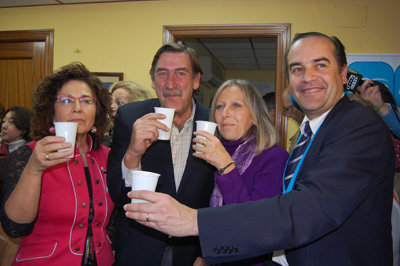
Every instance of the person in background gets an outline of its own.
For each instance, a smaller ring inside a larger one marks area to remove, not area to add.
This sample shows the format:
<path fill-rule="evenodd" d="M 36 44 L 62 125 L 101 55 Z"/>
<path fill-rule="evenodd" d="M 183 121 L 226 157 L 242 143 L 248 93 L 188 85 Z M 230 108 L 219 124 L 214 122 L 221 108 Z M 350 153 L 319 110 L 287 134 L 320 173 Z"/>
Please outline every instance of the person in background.
<path fill-rule="evenodd" d="M 116 114 L 119 107 L 123 105 L 131 102 L 140 101 L 148 99 L 153 98 L 152 93 L 138 84 L 131 81 L 120 81 L 113 84 L 109 91 L 112 95 L 112 105 L 111 103 L 112 113 L 111 118 L 112 124 L 110 128 L 110 131 L 106 133 L 107 139 L 103 144 L 110 148 L 113 135 L 113 122 Z"/>
<path fill-rule="evenodd" d="M 372 80 L 365 80 L 362 85 L 358 87 L 358 93 L 354 94 L 360 95 L 364 100 L 368 102 L 379 115 L 386 124 L 390 131 L 392 136 L 392 140 L 395 148 L 396 155 L 395 162 L 396 170 L 394 178 L 393 208 L 392 213 L 392 228 L 393 250 L 393 265 L 400 265 L 400 207 L 399 203 L 400 187 L 400 138 L 399 140 L 400 132 L 400 122 L 398 108 L 392 94 L 384 84 L 378 81 Z"/>
<path fill-rule="evenodd" d="M 31 113 L 29 110 L 23 107 L 16 106 L 7 110 L 2 120 L 1 129 L 1 136 L 2 142 L 0 148 L 0 159 L 4 157 L 10 153 L 16 150 L 30 140 L 30 133 Z"/>
<path fill-rule="evenodd" d="M 32 134 L 34 140 L 10 154 L 3 193 L 4 197 L 0 211 L 0 220 L 5 232 L 12 237 L 22 237 L 13 265 L 112 265 L 114 260 L 106 228 L 113 206 L 106 187 L 106 162 L 109 149 L 102 145 L 104 134 L 108 129 L 107 117 L 111 116 L 111 97 L 101 81 L 81 63 L 72 63 L 62 67 L 56 72 L 45 77 L 33 91 L 32 100 L 33 105 Z M 64 137 L 54 136 L 53 122 L 78 122 L 76 145 L 73 150 L 58 151 L 71 147 L 71 143 L 65 142 Z M 74 158 L 66 158 L 72 154 Z"/>
<path fill-rule="evenodd" d="M 284 89 L 282 97 L 283 107 L 283 113 L 286 117 L 291 118 L 296 122 L 299 127 L 304 117 L 304 113 L 300 110 L 294 106 L 290 98 L 291 91 L 290 90 L 290 86 L 288 86 Z M 290 145 L 288 150 L 290 154 L 292 152 L 300 134 L 300 129 L 299 129 L 289 138 Z"/>
<path fill-rule="evenodd" d="M 338 38 L 315 32 L 297 33 L 285 57 L 290 86 L 295 100 L 305 114 L 301 127 L 302 137 L 289 158 L 283 181 L 283 194 L 276 197 L 225 206 L 195 210 L 179 203 L 165 194 L 147 191 L 131 191 L 127 196 L 150 201 L 145 204 L 128 204 L 124 206 L 127 216 L 142 224 L 174 236 L 199 235 L 203 257 L 208 264 L 228 262 L 262 255 L 274 250 L 285 249 L 285 254 L 277 262 L 283 265 L 297 266 L 320 265 L 330 266 L 375 265 L 392 265 L 391 217 L 394 167 L 394 150 L 390 135 L 383 121 L 369 108 L 349 99 L 344 93 L 344 86 L 347 82 L 347 61 L 344 47 Z"/>
<path fill-rule="evenodd" d="M 140 101 L 148 99 L 153 98 L 153 97 L 150 91 L 144 88 L 138 84 L 134 82 L 130 81 L 120 81 L 115 83 L 114 83 L 110 89 L 110 93 L 112 94 L 112 120 L 113 120 L 119 107 L 123 105 L 131 102 Z"/>
<path fill-rule="evenodd" d="M 365 80 L 362 85 L 358 87 L 358 91 L 363 99 L 371 103 L 371 104 L 374 109 L 380 116 L 387 125 L 395 137 L 400 138 L 400 125 L 399 112 L 396 104 L 394 99 L 392 95 L 386 86 L 382 83 L 378 81 L 372 80 Z"/>
<path fill-rule="evenodd" d="M 267 93 L 262 97 L 267 107 L 267 109 L 269 116 L 272 121 L 274 121 L 275 117 L 275 92 L 271 92 Z"/>
<path fill-rule="evenodd" d="M 218 89 L 211 104 L 210 121 L 217 122 L 220 138 L 203 131 L 196 131 L 194 142 L 202 146 L 193 145 L 193 149 L 199 152 L 192 155 L 206 161 L 219 170 L 215 172 L 214 177 L 216 183 L 210 202 L 210 206 L 214 207 L 273 197 L 282 193 L 282 178 L 286 162 L 288 158 L 288 152 L 276 145 L 279 141 L 279 136 L 269 116 L 262 99 L 255 87 L 247 80 L 234 79 L 224 82 Z M 259 265 L 269 257 L 262 256 L 254 259 L 237 262 L 231 265 Z"/>
<path fill-rule="evenodd" d="M 185 45 L 172 43 L 162 46 L 155 54 L 150 71 L 152 86 L 156 92 L 158 98 L 126 104 L 118 109 L 114 122 L 114 134 L 108 162 L 107 182 L 111 197 L 118 208 L 118 214 L 115 224 L 117 230 L 116 239 L 116 265 L 166 265 L 183 266 L 192 265 L 195 261 L 200 260 L 201 253 L 198 237 L 175 238 L 146 227 L 127 218 L 122 206 L 130 201 L 126 194 L 132 189 L 129 185 L 131 178 L 129 169 L 139 169 L 160 174 L 156 190 L 170 195 L 177 200 L 194 208 L 202 208 L 208 206 L 214 184 L 213 177 L 214 167 L 192 155 L 193 132 L 196 128 L 195 120 L 208 120 L 209 110 L 196 102 L 193 97 L 193 92 L 198 89 L 202 72 L 196 52 Z M 158 128 L 167 131 L 168 127 L 156 120 L 163 119 L 164 115 L 154 113 L 154 107 L 160 107 L 175 108 L 170 141 L 158 141 Z"/>
<path fill-rule="evenodd" d="M 378 81 L 372 80 L 365 80 L 362 85 L 358 87 L 358 92 L 364 100 L 371 104 L 373 108 L 379 115 L 386 124 L 390 131 L 392 136 L 392 140 L 394 144 L 396 152 L 396 157 L 395 161 L 396 167 L 396 172 L 394 182 L 394 186 L 397 194 L 400 194 L 400 138 L 399 140 L 400 132 L 400 121 L 398 108 L 396 104 L 392 94 L 384 84 Z"/>

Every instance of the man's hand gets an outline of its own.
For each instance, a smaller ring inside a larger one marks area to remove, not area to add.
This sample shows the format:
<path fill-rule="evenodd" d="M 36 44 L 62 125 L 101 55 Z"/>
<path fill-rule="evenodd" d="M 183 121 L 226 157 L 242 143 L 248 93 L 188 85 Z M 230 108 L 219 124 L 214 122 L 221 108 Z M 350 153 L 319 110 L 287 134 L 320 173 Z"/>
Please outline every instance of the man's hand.
<path fill-rule="evenodd" d="M 130 143 L 124 158 L 125 166 L 130 169 L 138 167 L 140 161 L 142 156 L 151 145 L 154 142 L 158 139 L 158 130 L 156 129 L 161 129 L 167 131 L 170 129 L 156 119 L 164 119 L 166 115 L 153 113 L 149 113 L 134 122 Z"/>
<path fill-rule="evenodd" d="M 129 198 L 143 199 L 149 201 L 150 203 L 125 204 L 124 208 L 127 217 L 135 220 L 140 223 L 165 233 L 169 235 L 178 237 L 198 235 L 197 210 L 188 207 L 180 203 L 168 195 L 161 193 L 146 191 L 132 191 L 127 194 Z"/>

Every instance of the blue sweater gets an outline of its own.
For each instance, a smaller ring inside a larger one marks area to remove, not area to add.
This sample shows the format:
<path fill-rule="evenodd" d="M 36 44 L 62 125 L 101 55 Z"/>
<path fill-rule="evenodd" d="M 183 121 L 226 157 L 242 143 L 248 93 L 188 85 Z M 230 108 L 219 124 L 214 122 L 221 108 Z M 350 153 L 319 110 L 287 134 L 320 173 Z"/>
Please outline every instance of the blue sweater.
<path fill-rule="evenodd" d="M 384 116 L 381 116 L 381 117 L 386 124 L 393 133 L 398 138 L 400 138 L 400 122 L 395 112 L 389 103 L 390 110 L 389 113 Z"/>

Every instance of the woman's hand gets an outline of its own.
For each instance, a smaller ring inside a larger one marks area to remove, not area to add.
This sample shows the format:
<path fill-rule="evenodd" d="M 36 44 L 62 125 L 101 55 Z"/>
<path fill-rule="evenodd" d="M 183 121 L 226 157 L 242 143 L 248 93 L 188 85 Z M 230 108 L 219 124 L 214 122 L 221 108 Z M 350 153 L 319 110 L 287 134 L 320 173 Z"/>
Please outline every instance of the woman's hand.
<path fill-rule="evenodd" d="M 375 110 L 379 110 L 377 111 L 383 116 L 387 114 L 390 110 L 389 106 L 384 105 L 384 102 L 381 95 L 379 88 L 379 86 L 375 85 L 374 85 L 372 80 L 366 80 L 358 89 L 359 92 L 361 96 L 364 100 L 366 100 L 371 103 Z"/>
<path fill-rule="evenodd" d="M 34 149 L 26 167 L 35 172 L 42 173 L 46 169 L 51 166 L 66 162 L 71 159 L 66 157 L 73 154 L 73 150 L 59 151 L 57 150 L 71 148 L 72 144 L 68 142 L 65 142 L 65 137 L 53 136 L 48 136 L 38 141 Z"/>
<path fill-rule="evenodd" d="M 199 145 L 191 145 L 196 152 L 192 156 L 200 158 L 206 161 L 218 169 L 222 168 L 232 161 L 232 159 L 228 152 L 226 151 L 221 142 L 218 138 L 204 131 L 195 131 L 194 134 L 196 137 L 192 140 Z"/>
<path fill-rule="evenodd" d="M 359 92 L 363 99 L 369 101 L 372 105 L 373 107 L 378 108 L 381 106 L 383 101 L 379 90 L 379 86 L 375 85 L 374 85 L 372 80 L 366 80 L 358 89 Z"/>

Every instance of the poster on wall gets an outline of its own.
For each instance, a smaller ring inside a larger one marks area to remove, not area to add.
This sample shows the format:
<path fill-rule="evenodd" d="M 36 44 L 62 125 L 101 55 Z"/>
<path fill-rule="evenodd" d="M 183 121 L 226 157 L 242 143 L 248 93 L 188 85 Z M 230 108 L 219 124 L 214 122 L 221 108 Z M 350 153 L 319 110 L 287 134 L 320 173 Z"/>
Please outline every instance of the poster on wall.
<path fill-rule="evenodd" d="M 363 75 L 363 79 L 371 79 L 379 81 L 386 85 L 392 93 L 395 100 L 398 106 L 400 106 L 400 54 L 361 54 L 351 53 L 347 55 L 348 67 L 355 70 Z"/>

